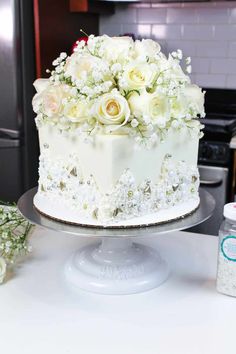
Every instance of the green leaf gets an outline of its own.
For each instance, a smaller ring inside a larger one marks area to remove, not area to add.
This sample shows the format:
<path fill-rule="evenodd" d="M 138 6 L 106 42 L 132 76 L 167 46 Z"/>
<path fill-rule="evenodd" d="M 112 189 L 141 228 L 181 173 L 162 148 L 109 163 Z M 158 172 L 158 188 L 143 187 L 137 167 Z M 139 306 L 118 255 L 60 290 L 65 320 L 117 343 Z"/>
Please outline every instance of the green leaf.
<path fill-rule="evenodd" d="M 134 92 L 138 94 L 140 97 L 140 93 L 139 90 L 135 89 L 127 91 L 123 91 L 125 92 L 125 98 L 128 99 L 131 93 Z"/>

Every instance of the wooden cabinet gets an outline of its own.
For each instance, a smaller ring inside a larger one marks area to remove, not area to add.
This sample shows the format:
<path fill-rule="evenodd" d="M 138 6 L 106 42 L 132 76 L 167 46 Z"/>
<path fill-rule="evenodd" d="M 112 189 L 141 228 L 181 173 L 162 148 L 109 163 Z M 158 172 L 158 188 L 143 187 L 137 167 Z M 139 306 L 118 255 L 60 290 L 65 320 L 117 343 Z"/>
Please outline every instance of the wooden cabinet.
<path fill-rule="evenodd" d="M 34 12 L 35 34 L 36 68 L 37 66 L 37 77 L 47 77 L 46 69 L 52 69 L 52 61 L 62 52 L 67 52 L 68 56 L 72 51 L 72 47 L 76 40 L 82 36 L 80 29 L 82 28 L 86 33 L 91 34 L 98 35 L 98 14 L 86 13 L 72 12 L 70 6 L 70 0 L 34 0 Z M 80 3 L 85 1 L 81 0 Z"/>
<path fill-rule="evenodd" d="M 87 13 L 106 14 L 113 14 L 115 10 L 114 5 L 114 3 L 105 1 L 91 0 L 69 0 L 70 7 L 70 11 L 73 12 Z"/>

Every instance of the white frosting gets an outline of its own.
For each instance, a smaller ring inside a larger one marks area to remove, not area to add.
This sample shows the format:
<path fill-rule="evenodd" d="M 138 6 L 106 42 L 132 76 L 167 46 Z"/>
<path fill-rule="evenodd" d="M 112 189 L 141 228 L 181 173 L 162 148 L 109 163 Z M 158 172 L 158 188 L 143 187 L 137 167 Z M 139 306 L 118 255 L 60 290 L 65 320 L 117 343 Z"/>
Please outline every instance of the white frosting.
<path fill-rule="evenodd" d="M 86 180 L 92 174 L 100 191 L 106 193 L 112 189 L 124 171 L 129 168 L 134 176 L 136 183 L 140 183 L 146 179 L 157 182 L 160 175 L 162 163 L 164 158 L 167 154 L 171 155 L 174 161 L 185 161 L 186 165 L 197 166 L 198 142 L 199 138 L 197 133 L 190 135 L 190 130 L 182 127 L 181 131 L 170 129 L 163 141 L 150 149 L 143 147 L 136 147 L 133 139 L 126 135 L 95 135 L 93 143 L 87 143 L 75 132 L 61 133 L 56 127 L 45 124 L 39 127 L 39 136 L 41 152 L 46 151 L 48 156 L 53 160 L 59 157 L 63 159 L 67 160 L 69 155 L 75 154 L 80 164 L 82 175 Z"/>
<path fill-rule="evenodd" d="M 187 128 L 180 131 L 170 130 L 161 144 L 149 149 L 141 147 L 137 150 L 133 140 L 128 135 L 96 135 L 92 143 L 86 143 L 82 137 L 74 132 L 62 132 L 56 128 L 49 125 L 39 127 L 40 146 L 41 150 L 39 174 L 39 190 L 35 199 L 35 204 L 39 210 L 55 218 L 74 223 L 94 225 L 115 225 L 133 219 L 139 221 L 148 214 L 156 217 L 156 222 L 161 222 L 177 218 L 190 212 L 198 205 L 199 200 L 198 196 L 199 178 L 197 168 L 198 134 L 191 135 Z M 179 208 L 172 208 L 179 204 Z"/>

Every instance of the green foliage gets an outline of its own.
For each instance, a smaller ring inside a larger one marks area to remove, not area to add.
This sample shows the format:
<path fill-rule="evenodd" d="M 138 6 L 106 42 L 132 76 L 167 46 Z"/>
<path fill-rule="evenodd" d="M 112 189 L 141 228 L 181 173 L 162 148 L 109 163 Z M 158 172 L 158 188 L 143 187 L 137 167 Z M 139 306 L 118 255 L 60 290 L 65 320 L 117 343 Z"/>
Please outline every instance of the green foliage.
<path fill-rule="evenodd" d="M 19 212 L 15 204 L 4 203 L 0 202 L 0 256 L 4 258 L 7 263 L 14 263 L 17 256 L 21 255 L 30 251 L 30 247 L 28 245 L 27 236 L 28 236 L 33 225 L 30 224 Z"/>

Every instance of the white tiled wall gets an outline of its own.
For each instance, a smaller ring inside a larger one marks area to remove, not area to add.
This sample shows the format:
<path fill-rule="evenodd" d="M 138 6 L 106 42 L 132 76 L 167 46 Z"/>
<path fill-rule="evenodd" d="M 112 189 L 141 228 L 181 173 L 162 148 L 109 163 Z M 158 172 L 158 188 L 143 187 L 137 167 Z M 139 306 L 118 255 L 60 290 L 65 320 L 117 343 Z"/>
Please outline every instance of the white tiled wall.
<path fill-rule="evenodd" d="M 104 16 L 100 17 L 100 34 L 117 35 L 128 33 L 133 33 L 136 37 L 145 38 L 150 37 L 159 41 L 165 53 L 170 52 L 179 48 L 183 50 L 184 54 L 192 57 L 192 65 L 193 69 L 192 80 L 200 85 L 204 87 L 236 88 L 236 0 L 231 2 L 170 4 L 116 4 L 116 10 L 114 15 Z"/>

